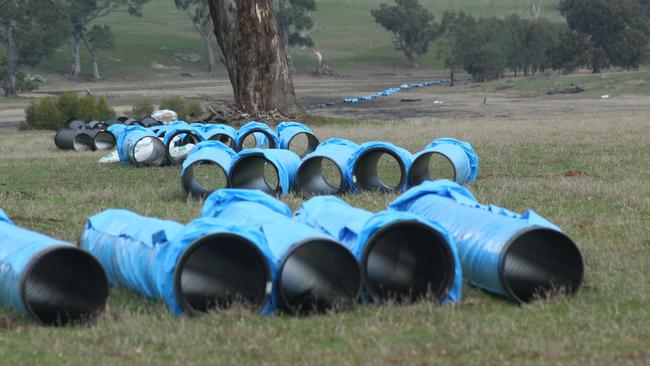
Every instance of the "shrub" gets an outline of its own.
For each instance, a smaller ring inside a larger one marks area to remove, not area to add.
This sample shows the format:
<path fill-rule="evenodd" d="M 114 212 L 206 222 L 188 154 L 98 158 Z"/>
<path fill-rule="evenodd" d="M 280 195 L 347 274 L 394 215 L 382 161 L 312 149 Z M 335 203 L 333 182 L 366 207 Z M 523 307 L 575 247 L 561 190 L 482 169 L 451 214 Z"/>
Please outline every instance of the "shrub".
<path fill-rule="evenodd" d="M 130 113 L 131 118 L 140 119 L 149 116 L 154 112 L 154 107 L 152 103 L 149 99 L 145 99 L 134 104 Z"/>
<path fill-rule="evenodd" d="M 50 97 L 46 97 L 37 102 L 38 101 L 33 101 L 26 109 L 26 119 L 29 126 L 36 129 L 46 129 L 57 130 L 66 126 L 67 121 L 58 106 L 55 98 Z"/>
<path fill-rule="evenodd" d="M 204 112 L 200 102 L 196 101 L 193 101 L 186 105 L 187 115 L 188 119 L 192 119 L 189 117 L 193 116 L 196 117 L 200 116 Z"/>
<path fill-rule="evenodd" d="M 66 127 L 67 121 L 72 118 L 78 118 L 86 120 L 100 120 L 104 121 L 115 116 L 115 112 L 110 106 L 106 97 L 97 97 L 93 95 L 88 95 L 81 97 L 73 93 L 64 93 L 57 98 L 48 97 L 31 103 L 26 109 L 26 122 L 29 127 L 36 129 L 58 129 Z"/>

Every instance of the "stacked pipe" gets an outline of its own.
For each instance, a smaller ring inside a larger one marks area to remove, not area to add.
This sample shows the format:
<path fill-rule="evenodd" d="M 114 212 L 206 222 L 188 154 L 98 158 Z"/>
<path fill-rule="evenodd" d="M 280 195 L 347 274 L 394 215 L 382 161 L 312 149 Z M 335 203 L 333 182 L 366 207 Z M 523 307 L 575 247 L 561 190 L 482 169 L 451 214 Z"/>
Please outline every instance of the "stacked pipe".
<path fill-rule="evenodd" d="M 54 138 L 56 146 L 61 149 L 67 150 L 84 151 L 105 150 L 113 148 L 116 144 L 115 137 L 107 131 L 108 124 L 98 121 L 85 121 L 74 118 L 68 121 L 68 127 L 60 130 L 56 134 Z"/>
<path fill-rule="evenodd" d="M 520 215 L 497 206 L 480 204 L 469 191 L 456 183 L 446 180 L 427 182 L 408 191 L 393 202 L 388 208 L 394 210 L 411 212 L 437 222 L 456 240 L 465 278 L 469 283 L 516 302 L 523 303 L 558 293 L 573 295 L 577 293 L 582 283 L 584 268 L 582 256 L 576 244 L 555 225 L 532 211 Z"/>
<path fill-rule="evenodd" d="M 0 305 L 30 316 L 45 325 L 63 325 L 91 320 L 104 309 L 108 293 L 108 285 L 105 272 L 95 258 L 85 251 L 73 245 L 15 226 L 0 208 Z"/>

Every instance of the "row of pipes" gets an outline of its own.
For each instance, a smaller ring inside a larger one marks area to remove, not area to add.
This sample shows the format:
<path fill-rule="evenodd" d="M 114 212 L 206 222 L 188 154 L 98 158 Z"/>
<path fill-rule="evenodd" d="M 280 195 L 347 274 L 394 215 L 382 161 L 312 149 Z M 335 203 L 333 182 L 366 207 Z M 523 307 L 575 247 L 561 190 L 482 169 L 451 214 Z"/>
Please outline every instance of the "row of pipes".
<path fill-rule="evenodd" d="M 59 325 L 91 319 L 105 307 L 109 284 L 131 289 L 151 298 L 163 301 L 172 314 L 194 315 L 240 303 L 265 315 L 279 311 L 298 314 L 344 310 L 359 302 L 381 303 L 390 300 L 406 303 L 426 299 L 439 303 L 461 303 L 463 281 L 515 302 L 522 303 L 557 294 L 575 295 L 581 286 L 584 269 L 582 256 L 577 245 L 555 225 L 532 211 L 520 214 L 492 205 L 482 205 L 466 188 L 447 180 L 426 182 L 407 191 L 390 204 L 385 211 L 374 213 L 351 206 L 335 196 L 320 196 L 309 199 L 294 213 L 282 202 L 258 190 L 222 189 L 208 196 L 198 218 L 185 225 L 172 221 L 146 217 L 124 210 L 108 210 L 88 218 L 78 247 L 17 227 L 0 209 L 0 302 L 3 306 L 29 314 L 43 323 Z"/>
<path fill-rule="evenodd" d="M 285 195 L 294 190 L 305 197 L 363 191 L 400 192 L 429 180 L 447 178 L 461 184 L 473 183 L 478 175 L 479 158 L 469 143 L 450 138 L 437 139 L 416 154 L 387 142 L 372 141 L 360 145 L 348 140 L 333 138 L 318 145 L 315 150 L 301 158 L 290 150 L 253 148 L 237 152 L 219 141 L 201 142 L 193 148 L 184 162 L 180 177 L 181 185 L 186 193 L 196 197 L 203 197 L 218 189 L 227 187 L 261 190 L 270 194 Z M 381 161 L 393 163 L 389 165 Z"/>
<path fill-rule="evenodd" d="M 415 89 L 413 88 L 429 87 L 435 85 L 449 84 L 451 80 L 447 79 L 437 79 L 435 80 L 421 82 L 404 84 L 399 87 L 388 88 L 382 91 L 373 94 L 362 96 L 342 99 L 345 104 L 354 104 L 379 98 L 389 96 L 404 90 Z"/>

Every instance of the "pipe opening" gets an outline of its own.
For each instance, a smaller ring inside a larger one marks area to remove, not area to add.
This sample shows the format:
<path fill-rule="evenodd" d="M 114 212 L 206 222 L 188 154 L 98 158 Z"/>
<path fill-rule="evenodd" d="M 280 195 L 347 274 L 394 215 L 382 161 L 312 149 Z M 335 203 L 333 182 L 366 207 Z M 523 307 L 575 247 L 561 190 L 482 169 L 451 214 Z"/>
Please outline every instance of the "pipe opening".
<path fill-rule="evenodd" d="M 186 159 L 193 147 L 201 141 L 201 138 L 191 131 L 185 130 L 174 131 L 166 146 L 166 152 L 169 163 L 175 165 L 179 164 Z"/>
<path fill-rule="evenodd" d="M 147 136 L 138 141 L 135 145 L 131 153 L 135 164 L 146 166 L 159 166 L 163 164 L 165 160 L 165 146 L 158 138 Z"/>
<path fill-rule="evenodd" d="M 238 150 L 242 150 L 254 148 L 265 148 L 272 149 L 277 148 L 274 138 L 269 132 L 263 129 L 258 128 L 254 128 L 245 133 L 244 135 L 239 138 L 239 143 Z"/>
<path fill-rule="evenodd" d="M 112 133 L 104 131 L 99 131 L 94 137 L 94 145 L 97 150 L 105 150 L 110 149 L 115 146 L 115 138 Z"/>
<path fill-rule="evenodd" d="M 358 158 L 354 165 L 353 173 L 356 185 L 359 190 L 364 190 L 384 192 L 388 192 L 399 191 L 406 174 L 406 170 L 404 164 L 396 153 L 386 148 L 377 148 L 368 150 Z"/>
<path fill-rule="evenodd" d="M 402 221 L 390 224 L 375 232 L 369 240 L 364 252 L 361 263 L 362 273 L 365 288 L 373 298 L 383 300 L 393 299 L 399 302 L 415 302 L 430 296 L 441 302 L 447 295 L 453 283 L 455 269 L 453 255 L 446 241 L 437 231 L 426 225 L 416 221 Z"/>
<path fill-rule="evenodd" d="M 49 325 L 63 325 L 76 322 L 89 321 L 104 309 L 108 295 L 108 284 L 106 276 L 102 267 L 93 256 L 75 247 L 58 247 L 40 255 L 31 262 L 22 283 L 21 293 L 25 306 L 30 314 L 44 324 Z"/>
<path fill-rule="evenodd" d="M 327 239 L 314 239 L 298 244 L 286 258 L 279 270 L 279 305 L 284 311 L 303 314 L 316 312 L 321 313 L 332 310 L 337 311 L 350 308 L 358 297 L 360 288 L 360 274 L 358 265 L 353 255 L 344 247 L 338 243 Z"/>
<path fill-rule="evenodd" d="M 94 146 L 94 141 L 92 137 L 89 135 L 85 133 L 79 133 L 74 136 L 73 140 L 73 144 L 74 150 L 79 151 L 86 151 L 93 150 L 95 145 Z"/>
<path fill-rule="evenodd" d="M 262 155 L 255 154 L 253 155 L 248 155 L 236 161 L 231 169 L 230 180 L 230 187 L 234 188 L 253 189 L 260 190 L 268 194 L 275 194 L 280 192 L 281 188 L 279 182 L 279 172 L 273 163 Z"/>
<path fill-rule="evenodd" d="M 227 134 L 221 133 L 217 133 L 213 135 L 207 140 L 218 141 L 219 141 L 230 147 L 234 149 L 236 144 L 236 142 L 232 137 Z"/>
<path fill-rule="evenodd" d="M 533 301 L 537 298 L 543 298 L 559 293 L 570 295 L 575 295 L 581 286 L 584 270 L 584 266 L 582 256 L 578 247 L 569 237 L 560 232 L 545 228 L 540 228 L 527 231 L 515 237 L 507 247 L 504 256 L 501 275 L 504 287 L 513 300 L 522 303 Z"/>
<path fill-rule="evenodd" d="M 186 193 L 191 194 L 196 197 L 204 197 L 219 189 L 227 187 L 227 172 L 219 165 L 213 162 L 204 160 L 195 163 L 190 166 L 184 171 L 181 179 L 183 187 Z"/>
<path fill-rule="evenodd" d="M 411 186 L 416 186 L 421 184 L 426 181 L 441 179 L 448 179 L 452 181 L 456 181 L 457 174 L 454 166 L 451 160 L 446 156 L 437 152 L 429 152 L 418 156 L 414 161 L 409 172 L 409 181 Z"/>
<path fill-rule="evenodd" d="M 213 309 L 223 309 L 239 304 L 250 306 L 257 310 L 261 309 L 266 302 L 268 285 L 271 280 L 270 270 L 264 256 L 254 243 L 238 235 L 221 233 L 208 236 L 197 240 L 187 249 L 179 261 L 175 273 L 175 291 L 178 303 L 189 314 L 203 313 Z"/>
<path fill-rule="evenodd" d="M 341 170 L 335 162 L 329 158 L 316 156 L 305 160 L 301 165 L 298 170 L 296 178 L 296 184 L 302 195 L 307 197 L 315 195 L 327 195 L 343 193 L 343 174 Z"/>
<path fill-rule="evenodd" d="M 319 143 L 318 139 L 312 134 L 307 132 L 300 132 L 293 136 L 289 141 L 288 145 L 288 149 L 292 151 L 302 158 L 306 155 L 314 151 L 318 147 Z"/>

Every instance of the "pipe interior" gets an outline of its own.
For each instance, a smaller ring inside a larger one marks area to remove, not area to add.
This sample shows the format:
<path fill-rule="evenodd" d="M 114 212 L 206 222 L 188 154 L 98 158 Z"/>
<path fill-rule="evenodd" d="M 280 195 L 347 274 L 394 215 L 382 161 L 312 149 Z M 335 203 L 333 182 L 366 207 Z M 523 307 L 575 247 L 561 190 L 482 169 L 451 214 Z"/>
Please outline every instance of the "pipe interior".
<path fill-rule="evenodd" d="M 276 147 L 272 134 L 271 136 L 266 130 L 256 128 L 249 131 L 244 135 L 240 139 L 239 150 L 242 150 L 254 148 L 267 148 L 272 149 Z"/>
<path fill-rule="evenodd" d="M 304 196 L 323 195 L 328 195 L 342 193 L 343 174 L 337 164 L 332 160 L 328 158 L 316 156 L 305 160 L 301 165 L 298 170 L 296 178 L 298 188 Z"/>
<path fill-rule="evenodd" d="M 226 188 L 228 184 L 227 179 L 227 172 L 219 165 L 211 161 L 203 160 L 195 163 L 188 167 L 183 173 L 181 179 L 186 193 L 190 193 L 196 197 L 204 197 L 217 190 L 222 188 Z"/>
<path fill-rule="evenodd" d="M 103 150 L 110 149 L 115 146 L 115 138 L 112 133 L 104 131 L 100 131 L 95 135 L 94 139 L 94 143 L 97 150 Z"/>
<path fill-rule="evenodd" d="M 437 152 L 430 152 L 421 155 L 416 158 L 411 166 L 409 173 L 409 181 L 412 187 L 413 186 L 419 185 L 426 181 L 442 179 L 448 179 L 452 181 L 456 181 L 456 171 L 454 166 L 450 159 L 444 155 Z"/>
<path fill-rule="evenodd" d="M 193 243 L 180 260 L 175 273 L 175 282 L 176 294 L 180 305 L 190 314 L 200 313 L 215 309 L 224 309 L 236 304 L 241 304 L 251 306 L 256 309 L 260 309 L 266 301 L 267 295 L 267 285 L 271 280 L 270 270 L 263 254 L 252 242 L 240 236 L 232 234 L 215 234 L 200 239 Z"/>
<path fill-rule="evenodd" d="M 502 277 L 506 290 L 515 301 L 522 302 L 529 302 L 540 297 L 545 297 L 559 293 L 573 295 L 578 292 L 582 282 L 584 268 L 582 256 L 578 247 L 571 239 L 564 234 L 554 230 L 544 228 L 531 230 L 524 233 L 515 238 L 507 248 L 504 258 Z"/>
<path fill-rule="evenodd" d="M 230 186 L 234 188 L 253 189 L 260 190 L 268 194 L 275 194 L 280 191 L 279 180 L 279 174 L 278 170 L 273 163 L 261 155 L 248 155 L 236 161 L 231 170 L 230 179 Z"/>
<path fill-rule="evenodd" d="M 138 141 L 133 148 L 133 157 L 137 165 L 147 165 L 158 166 L 163 164 L 165 160 L 165 146 L 158 138 L 147 136 Z"/>
<path fill-rule="evenodd" d="M 402 221 L 388 225 L 374 233 L 368 241 L 361 264 L 364 284 L 372 298 L 384 300 L 391 299 L 408 302 L 417 301 L 432 295 L 439 302 L 445 298 L 453 282 L 455 269 L 453 256 L 445 239 L 436 231 L 430 227 L 419 222 Z"/>
<path fill-rule="evenodd" d="M 307 241 L 300 245 L 289 254 L 280 269 L 279 278 L 279 305 L 283 310 L 294 313 L 320 313 L 332 310 L 343 310 L 351 307 L 358 297 L 360 286 L 360 273 L 358 265 L 353 255 L 344 247 L 336 242 L 325 239 L 316 239 Z"/>
<path fill-rule="evenodd" d="M 314 151 L 318 147 L 319 143 L 318 139 L 312 134 L 307 132 L 300 132 L 293 136 L 289 141 L 288 145 L 288 149 L 292 151 L 302 158 L 306 155 Z"/>
<path fill-rule="evenodd" d="M 235 142 L 228 134 L 221 133 L 217 133 L 211 136 L 210 136 L 209 140 L 215 141 L 219 141 L 232 148 L 234 148 Z"/>
<path fill-rule="evenodd" d="M 166 147 L 168 155 L 173 163 L 179 163 L 186 159 L 190 152 L 193 147 L 201 141 L 200 137 L 190 131 L 176 131 L 168 142 Z"/>
<path fill-rule="evenodd" d="M 358 158 L 354 166 L 354 177 L 357 179 L 355 183 L 360 190 L 366 190 L 384 192 L 391 192 L 399 190 L 405 176 L 405 167 L 399 156 L 393 151 L 383 148 L 369 150 Z"/>
<path fill-rule="evenodd" d="M 96 259 L 89 254 L 75 247 L 53 249 L 38 258 L 30 267 L 23 283 L 23 299 L 29 312 L 44 324 L 53 325 L 64 325 L 69 323 L 89 320 L 103 310 L 108 296 L 108 282 L 104 271 Z"/>
<path fill-rule="evenodd" d="M 89 135 L 85 133 L 79 133 L 74 136 L 73 140 L 73 144 L 74 150 L 79 151 L 86 151 L 93 150 L 95 145 L 94 146 L 94 141 L 92 137 Z"/>

